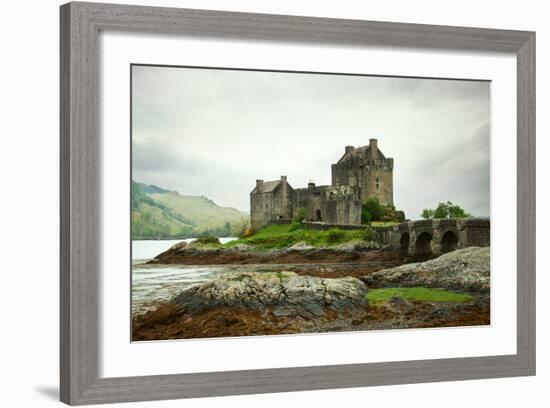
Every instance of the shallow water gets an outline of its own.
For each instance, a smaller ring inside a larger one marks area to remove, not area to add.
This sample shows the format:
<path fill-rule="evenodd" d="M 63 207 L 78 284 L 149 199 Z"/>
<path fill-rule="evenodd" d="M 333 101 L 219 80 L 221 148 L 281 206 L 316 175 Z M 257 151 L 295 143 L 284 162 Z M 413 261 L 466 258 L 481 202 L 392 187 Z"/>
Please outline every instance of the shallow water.
<path fill-rule="evenodd" d="M 156 266 L 143 265 L 146 261 L 165 251 L 175 244 L 182 241 L 191 242 L 193 238 L 181 240 L 144 240 L 132 241 L 132 314 L 141 313 L 153 309 L 157 302 L 171 299 L 185 289 L 195 284 L 205 282 L 214 276 L 227 270 L 224 266 L 209 267 L 201 266 Z M 237 238 L 225 237 L 219 239 L 224 244 Z"/>
<path fill-rule="evenodd" d="M 159 301 L 168 300 L 176 296 L 183 290 L 193 285 L 207 281 L 214 276 L 227 270 L 225 267 L 169 267 L 142 268 L 134 266 L 132 277 L 132 313 L 141 313 L 153 309 L 155 304 Z"/>

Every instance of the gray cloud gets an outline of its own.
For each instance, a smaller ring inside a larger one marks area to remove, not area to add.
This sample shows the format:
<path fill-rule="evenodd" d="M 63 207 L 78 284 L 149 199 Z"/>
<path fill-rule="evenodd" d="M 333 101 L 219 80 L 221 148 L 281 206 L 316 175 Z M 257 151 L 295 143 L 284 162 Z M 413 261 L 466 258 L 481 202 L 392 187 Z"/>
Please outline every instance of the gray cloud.
<path fill-rule="evenodd" d="M 134 179 L 176 190 L 184 194 L 205 195 L 220 204 L 248 211 L 250 191 L 256 178 L 273 179 L 286 174 L 292 186 L 299 187 L 312 180 L 320 184 L 330 184 L 330 164 L 338 160 L 346 145 L 364 145 L 373 137 L 379 139 L 379 146 L 386 155 L 395 159 L 394 188 L 396 206 L 404 210 L 410 218 L 416 218 L 422 209 L 447 200 L 457 202 L 476 215 L 489 215 L 490 155 L 490 84 L 486 82 L 261 72 L 135 66 L 133 70 L 133 165 Z"/>

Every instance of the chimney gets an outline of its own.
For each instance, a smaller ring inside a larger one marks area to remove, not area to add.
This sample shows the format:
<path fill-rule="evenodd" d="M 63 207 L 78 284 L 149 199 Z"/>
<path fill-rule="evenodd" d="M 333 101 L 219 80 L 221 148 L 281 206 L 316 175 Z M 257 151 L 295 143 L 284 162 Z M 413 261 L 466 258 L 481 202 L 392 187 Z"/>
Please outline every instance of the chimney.
<path fill-rule="evenodd" d="M 257 192 L 261 192 L 261 190 L 263 186 L 263 180 L 259 179 L 257 179 L 256 182 L 256 188 Z"/>
<path fill-rule="evenodd" d="M 287 176 L 282 176 L 280 177 L 281 181 L 286 183 L 287 181 Z"/>
<path fill-rule="evenodd" d="M 374 160 L 378 159 L 378 154 L 377 139 L 370 139 L 369 142 L 370 149 L 371 159 Z"/>
<path fill-rule="evenodd" d="M 350 153 L 354 151 L 354 146 L 345 146 L 345 152 L 346 154 Z"/>

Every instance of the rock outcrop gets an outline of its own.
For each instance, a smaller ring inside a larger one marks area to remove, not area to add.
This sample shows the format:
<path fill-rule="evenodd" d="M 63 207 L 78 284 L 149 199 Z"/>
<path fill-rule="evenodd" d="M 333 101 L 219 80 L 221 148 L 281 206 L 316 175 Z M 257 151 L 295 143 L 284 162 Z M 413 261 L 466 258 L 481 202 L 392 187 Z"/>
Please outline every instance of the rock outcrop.
<path fill-rule="evenodd" d="M 488 293 L 490 288 L 490 247 L 470 247 L 451 252 L 434 259 L 424 262 L 408 264 L 389 269 L 384 269 L 360 278 L 369 288 L 384 287 L 394 287 L 398 286 L 409 287 L 417 286 L 443 288 L 473 292 Z"/>
<path fill-rule="evenodd" d="M 400 253 L 374 249 L 375 245 L 370 243 L 363 243 L 353 242 L 348 244 L 342 244 L 341 247 L 318 248 L 302 243 L 298 243 L 291 247 L 283 249 L 257 250 L 250 246 L 243 244 L 239 244 L 229 248 L 213 248 L 192 243 L 190 244 L 178 243 L 146 263 L 150 264 L 210 265 L 247 264 L 294 264 L 317 263 L 367 263 L 382 260 L 396 260 L 401 259 Z"/>
<path fill-rule="evenodd" d="M 187 289 L 175 298 L 174 302 L 187 312 L 194 313 L 209 309 L 229 307 L 239 309 L 244 309 L 262 312 L 270 312 L 275 316 L 286 316 L 319 317 L 331 312 L 341 313 L 362 311 L 366 311 L 367 301 L 367 287 L 358 279 L 351 277 L 332 279 L 324 279 L 316 277 L 298 275 L 293 272 L 230 272 L 221 275 L 208 282 Z"/>

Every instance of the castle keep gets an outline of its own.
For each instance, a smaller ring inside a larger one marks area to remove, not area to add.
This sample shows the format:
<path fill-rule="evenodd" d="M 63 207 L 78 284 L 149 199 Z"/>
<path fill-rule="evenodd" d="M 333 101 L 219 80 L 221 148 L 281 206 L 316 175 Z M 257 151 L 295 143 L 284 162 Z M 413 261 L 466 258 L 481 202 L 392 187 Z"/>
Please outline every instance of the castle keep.
<path fill-rule="evenodd" d="M 288 220 L 297 216 L 300 209 L 304 208 L 306 220 L 343 225 L 361 225 L 361 206 L 369 197 L 377 197 L 381 203 L 393 205 L 393 159 L 385 157 L 378 147 L 376 139 L 370 139 L 369 145 L 356 148 L 352 146 L 346 146 L 344 155 L 332 166 L 332 185 L 318 186 L 310 182 L 307 187 L 294 189 L 288 182 L 286 176 L 281 176 L 280 180 L 270 181 L 257 180 L 256 185 L 250 194 L 251 206 L 251 227 L 256 230 L 266 225 L 282 220 Z"/>

